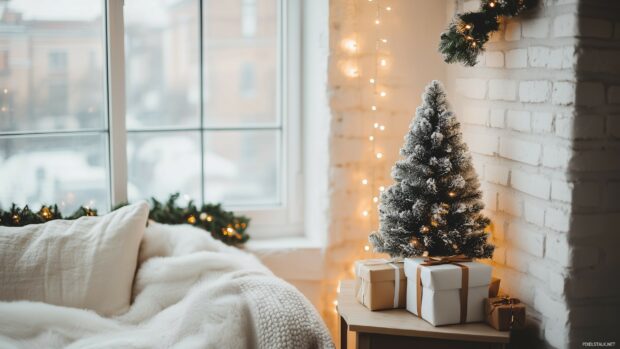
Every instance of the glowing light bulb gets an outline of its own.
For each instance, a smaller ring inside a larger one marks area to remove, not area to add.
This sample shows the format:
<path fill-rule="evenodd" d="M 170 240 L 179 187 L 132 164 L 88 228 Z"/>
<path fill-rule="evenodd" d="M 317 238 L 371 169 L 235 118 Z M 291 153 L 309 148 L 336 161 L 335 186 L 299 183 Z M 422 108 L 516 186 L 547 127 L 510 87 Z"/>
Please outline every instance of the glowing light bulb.
<path fill-rule="evenodd" d="M 449 197 L 454 198 L 456 195 L 456 193 L 454 192 L 450 192 L 448 193 Z"/>
<path fill-rule="evenodd" d="M 383 91 L 381 91 L 380 94 L 381 97 L 385 97 L 387 94 L 387 92 Z"/>
<path fill-rule="evenodd" d="M 381 159 L 383 156 L 384 155 L 380 152 L 376 153 L 376 155 L 377 159 Z"/>
<path fill-rule="evenodd" d="M 470 24 L 466 24 L 468 25 L 465 25 L 465 28 L 469 30 L 470 29 L 472 28 Z"/>
<path fill-rule="evenodd" d="M 429 232 L 429 228 L 426 226 L 422 226 L 420 230 L 422 233 L 426 233 Z"/>
<path fill-rule="evenodd" d="M 391 11 L 392 10 L 391 6 L 387 6 L 385 9 L 387 10 L 385 11 Z"/>
<path fill-rule="evenodd" d="M 372 136 L 369 136 L 369 140 L 372 141 L 374 141 L 374 136 L 370 135 Z"/>
<path fill-rule="evenodd" d="M 495 6 L 495 2 L 490 2 L 489 5 L 489 7 L 494 8 Z"/>
<path fill-rule="evenodd" d="M 368 179 L 362 179 L 362 181 L 361 181 L 363 185 L 367 185 L 368 183 Z"/>
<path fill-rule="evenodd" d="M 357 67 L 352 66 L 354 67 L 348 67 L 345 74 L 349 77 L 354 78 L 359 76 L 359 72 L 357 68 Z"/>
<path fill-rule="evenodd" d="M 384 67 L 387 66 L 387 60 L 385 59 L 381 59 L 380 61 L 380 65 Z"/>
<path fill-rule="evenodd" d="M 381 130 L 379 131 L 384 131 L 385 130 L 385 126 L 384 125 L 380 125 L 379 129 Z"/>
<path fill-rule="evenodd" d="M 370 249 L 371 248 L 367 245 L 364 246 L 364 251 L 368 252 Z"/>
<path fill-rule="evenodd" d="M 8 89 L 6 88 L 4 88 L 3 91 L 4 94 L 7 94 L 8 93 Z"/>
<path fill-rule="evenodd" d="M 379 126 L 379 123 L 374 123 L 373 127 L 375 128 L 379 128 L 380 124 Z"/>
<path fill-rule="evenodd" d="M 473 42 L 472 45 L 472 47 L 476 47 L 477 43 L 476 45 L 476 42 Z"/>
<path fill-rule="evenodd" d="M 371 110 L 374 111 L 378 110 L 377 109 L 377 108 L 374 104 L 372 107 L 371 105 Z"/>
<path fill-rule="evenodd" d="M 333 303 L 336 307 L 338 305 L 338 301 L 336 300 L 334 300 Z"/>
<path fill-rule="evenodd" d="M 375 79 L 374 78 L 370 78 L 369 80 L 370 84 L 374 84 L 375 83 Z"/>
<path fill-rule="evenodd" d="M 352 53 L 355 53 L 358 49 L 358 45 L 356 41 L 351 39 L 346 39 L 348 40 L 343 40 L 342 46 L 348 51 Z"/>
<path fill-rule="evenodd" d="M 381 39 L 381 42 L 386 43 L 387 43 L 388 40 L 384 38 L 385 39 Z"/>
<path fill-rule="evenodd" d="M 379 189 L 380 192 L 382 192 L 386 189 L 385 188 L 384 186 L 380 186 Z"/>
<path fill-rule="evenodd" d="M 376 19 L 375 22 L 376 25 L 379 25 L 381 23 L 379 19 Z"/>
<path fill-rule="evenodd" d="M 362 213 L 363 216 L 367 217 L 369 214 L 370 213 L 366 210 L 365 209 Z"/>
<path fill-rule="evenodd" d="M 378 197 L 373 197 L 373 202 L 376 203 L 379 201 Z"/>

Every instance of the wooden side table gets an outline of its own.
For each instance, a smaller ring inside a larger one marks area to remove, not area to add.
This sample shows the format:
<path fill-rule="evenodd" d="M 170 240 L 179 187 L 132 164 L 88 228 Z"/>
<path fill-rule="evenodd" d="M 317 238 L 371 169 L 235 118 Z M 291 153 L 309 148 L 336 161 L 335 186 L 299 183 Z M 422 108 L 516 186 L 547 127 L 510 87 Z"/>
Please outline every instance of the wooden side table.
<path fill-rule="evenodd" d="M 353 280 L 341 281 L 337 307 L 340 318 L 340 349 L 347 349 L 347 330 L 356 331 L 357 349 L 386 348 L 413 348 L 436 349 L 504 349 L 510 340 L 510 332 L 501 332 L 496 330 L 484 323 L 473 323 L 435 327 L 423 320 L 403 309 L 396 309 L 381 311 L 371 311 L 356 301 Z"/>

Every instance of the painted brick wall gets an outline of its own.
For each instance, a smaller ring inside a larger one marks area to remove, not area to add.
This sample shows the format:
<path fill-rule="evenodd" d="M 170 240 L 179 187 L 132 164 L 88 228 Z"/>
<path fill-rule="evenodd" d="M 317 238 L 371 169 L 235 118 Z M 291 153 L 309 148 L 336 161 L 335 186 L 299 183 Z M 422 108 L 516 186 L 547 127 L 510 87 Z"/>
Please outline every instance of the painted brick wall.
<path fill-rule="evenodd" d="M 619 283 L 610 276 L 619 274 L 618 241 L 619 206 L 617 201 L 620 164 L 618 81 L 620 77 L 620 3 L 613 1 L 581 0 L 546 0 L 536 9 L 518 18 L 505 21 L 501 29 L 488 44 L 487 51 L 475 68 L 448 67 L 448 81 L 452 99 L 482 182 L 486 209 L 493 222 L 493 237 L 498 247 L 493 259 L 494 271 L 502 280 L 502 289 L 526 303 L 530 314 L 528 331 L 515 340 L 521 345 L 527 343 L 539 347 L 581 347 L 583 341 L 618 341 L 613 329 L 618 326 Z M 457 9 L 475 10 L 480 1 L 457 1 Z"/>

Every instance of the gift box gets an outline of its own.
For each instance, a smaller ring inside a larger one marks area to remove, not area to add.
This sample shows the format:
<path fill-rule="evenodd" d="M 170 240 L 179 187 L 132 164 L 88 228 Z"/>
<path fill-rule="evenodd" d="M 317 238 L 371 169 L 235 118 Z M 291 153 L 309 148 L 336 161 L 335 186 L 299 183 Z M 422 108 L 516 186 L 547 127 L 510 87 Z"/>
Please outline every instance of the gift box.
<path fill-rule="evenodd" d="M 499 292 L 500 285 L 501 279 L 494 277 L 492 277 L 489 286 L 488 298 L 493 298 L 498 296 Z"/>
<path fill-rule="evenodd" d="M 365 260 L 356 261 L 355 265 L 356 275 L 356 296 L 357 300 L 371 310 L 375 310 L 399 308 L 404 308 L 406 301 L 406 280 L 404 272 L 404 266 L 402 261 L 391 261 L 384 259 L 369 259 Z"/>
<path fill-rule="evenodd" d="M 495 297 L 485 299 L 485 308 L 486 322 L 495 329 L 502 331 L 506 331 L 512 329 L 519 329 L 525 327 L 525 305 L 521 303 L 519 299 L 506 297 Z"/>
<path fill-rule="evenodd" d="M 485 321 L 484 310 L 484 299 L 488 297 L 492 268 L 485 264 L 474 262 L 470 259 L 462 256 L 453 256 L 441 258 L 405 258 L 405 273 L 407 277 L 407 296 L 406 307 L 408 311 L 422 318 L 434 326 L 470 322 Z"/>

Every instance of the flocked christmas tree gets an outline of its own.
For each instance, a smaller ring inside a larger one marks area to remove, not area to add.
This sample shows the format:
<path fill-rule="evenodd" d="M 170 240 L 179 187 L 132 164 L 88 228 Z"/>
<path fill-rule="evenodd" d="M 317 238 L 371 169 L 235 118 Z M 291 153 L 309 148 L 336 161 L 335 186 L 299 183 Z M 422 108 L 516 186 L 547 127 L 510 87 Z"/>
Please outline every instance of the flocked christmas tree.
<path fill-rule="evenodd" d="M 480 212 L 483 208 L 477 175 L 472 165 L 466 144 L 463 142 L 459 124 L 454 115 L 449 111 L 445 93 L 440 82 L 432 81 L 427 87 L 423 96 L 423 103 L 416 111 L 416 115 L 405 138 L 405 143 L 401 151 L 402 159 L 396 162 L 392 170 L 392 177 L 396 182 L 383 192 L 379 208 L 380 222 L 379 231 L 370 235 L 370 241 L 377 252 L 384 252 L 393 257 L 407 257 L 424 255 L 435 256 L 445 256 L 463 254 L 469 257 L 487 258 L 492 256 L 494 246 L 488 243 L 485 229 L 491 222 Z"/>

